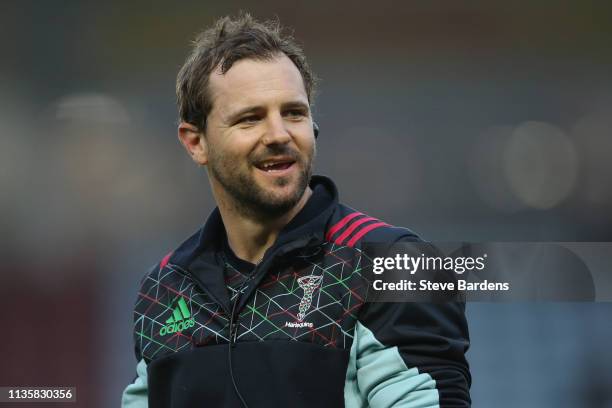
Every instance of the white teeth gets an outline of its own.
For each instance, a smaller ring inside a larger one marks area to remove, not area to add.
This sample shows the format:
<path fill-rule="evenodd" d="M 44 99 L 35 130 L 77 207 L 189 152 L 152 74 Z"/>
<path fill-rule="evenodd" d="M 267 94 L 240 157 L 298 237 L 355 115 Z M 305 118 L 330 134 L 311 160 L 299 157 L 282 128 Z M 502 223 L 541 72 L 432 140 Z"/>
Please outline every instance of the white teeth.
<path fill-rule="evenodd" d="M 290 163 L 282 162 L 269 162 L 262 165 L 260 165 L 260 169 L 267 171 L 279 171 L 272 168 L 274 166 L 276 166 L 280 164 L 288 164 Z"/>

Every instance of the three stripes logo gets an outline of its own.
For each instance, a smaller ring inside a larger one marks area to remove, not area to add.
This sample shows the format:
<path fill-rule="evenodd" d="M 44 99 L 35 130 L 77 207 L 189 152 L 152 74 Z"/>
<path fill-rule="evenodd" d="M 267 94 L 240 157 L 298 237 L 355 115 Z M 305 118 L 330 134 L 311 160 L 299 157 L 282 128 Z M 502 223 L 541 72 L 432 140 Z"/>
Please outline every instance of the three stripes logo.
<path fill-rule="evenodd" d="M 356 212 L 351 213 L 332 226 L 327 232 L 325 237 L 328 242 L 333 242 L 338 245 L 342 245 L 352 247 L 369 232 L 375 229 L 388 226 L 390 225 L 377 219 L 356 211 Z"/>
<path fill-rule="evenodd" d="M 166 320 L 166 325 L 160 329 L 160 335 L 164 336 L 171 333 L 180 332 L 185 329 L 195 326 L 194 318 L 191 318 L 191 314 L 183 297 L 178 300 L 176 307 L 174 308 L 172 316 Z"/>

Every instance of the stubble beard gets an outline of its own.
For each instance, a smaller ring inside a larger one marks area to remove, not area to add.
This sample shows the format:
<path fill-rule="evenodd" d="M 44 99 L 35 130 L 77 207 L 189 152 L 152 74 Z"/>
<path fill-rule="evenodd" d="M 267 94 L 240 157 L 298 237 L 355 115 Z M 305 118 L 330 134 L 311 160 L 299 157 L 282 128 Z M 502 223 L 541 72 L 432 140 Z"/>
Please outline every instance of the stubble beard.
<path fill-rule="evenodd" d="M 312 163 L 315 153 L 315 147 L 307 158 L 296 154 L 290 154 L 295 160 L 294 166 L 299 166 L 300 170 L 297 176 L 296 185 L 291 194 L 280 196 L 260 185 L 252 173 L 247 170 L 235 166 L 221 154 L 211 152 L 208 167 L 210 174 L 228 194 L 231 201 L 229 204 L 240 214 L 247 217 L 265 220 L 272 220 L 285 214 L 293 208 L 302 197 L 310 181 L 312 173 Z M 292 177 L 278 177 L 275 181 L 277 187 L 284 187 L 292 183 Z M 271 149 L 269 155 L 286 153 L 286 150 Z M 254 161 L 249 160 L 249 167 L 253 166 Z"/>

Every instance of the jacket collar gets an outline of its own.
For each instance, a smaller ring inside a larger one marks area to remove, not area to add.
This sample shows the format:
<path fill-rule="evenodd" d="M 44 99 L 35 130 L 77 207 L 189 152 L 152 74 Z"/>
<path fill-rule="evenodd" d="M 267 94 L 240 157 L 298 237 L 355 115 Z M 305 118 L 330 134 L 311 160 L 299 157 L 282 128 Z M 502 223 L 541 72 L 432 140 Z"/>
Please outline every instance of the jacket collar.
<path fill-rule="evenodd" d="M 327 223 L 338 203 L 338 191 L 332 180 L 324 176 L 312 176 L 309 185 L 314 192 L 304 207 L 281 231 L 275 243 L 269 251 L 296 241 L 303 242 L 323 242 Z M 214 256 L 222 247 L 226 233 L 218 207 L 216 207 L 209 216 L 204 226 L 176 249 L 169 261 L 185 269 L 192 269 L 194 262 L 199 258 L 205 257 L 209 263 L 215 264 L 217 261 Z"/>
<path fill-rule="evenodd" d="M 203 228 L 197 232 L 180 246 L 170 257 L 170 262 L 187 271 L 199 286 L 203 290 L 224 309 L 227 314 L 231 314 L 230 300 L 224 279 L 222 258 L 220 254 L 226 234 L 219 209 L 215 208 L 208 218 Z M 276 256 L 282 256 L 291 251 L 323 242 L 326 226 L 338 203 L 338 194 L 334 183 L 328 178 L 321 176 L 312 176 L 310 184 L 313 193 L 304 207 L 281 231 L 272 247 L 267 250 L 261 264 L 263 272 L 270 263 L 272 254 Z M 253 291 L 264 275 L 259 273 L 253 281 L 254 287 L 249 288 L 249 292 Z M 240 299 L 239 310 L 247 300 L 248 294 Z"/>

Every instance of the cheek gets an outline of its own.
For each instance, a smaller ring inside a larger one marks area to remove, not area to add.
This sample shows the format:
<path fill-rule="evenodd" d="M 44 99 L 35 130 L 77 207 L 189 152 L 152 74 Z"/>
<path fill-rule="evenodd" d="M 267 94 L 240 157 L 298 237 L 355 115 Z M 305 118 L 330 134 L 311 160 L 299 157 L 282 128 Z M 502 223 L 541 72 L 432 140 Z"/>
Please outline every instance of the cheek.
<path fill-rule="evenodd" d="M 218 158 L 230 163 L 228 165 L 238 166 L 247 162 L 249 155 L 252 150 L 252 145 L 246 142 L 245 138 L 231 137 L 233 138 L 228 138 L 227 142 L 216 146 L 215 151 Z"/>
<path fill-rule="evenodd" d="M 313 130 L 311 126 L 304 123 L 293 129 L 293 140 L 302 154 L 309 155 L 314 154 L 315 146 L 315 141 L 314 134 Z"/>
<path fill-rule="evenodd" d="M 303 138 L 299 143 L 300 143 L 299 147 L 305 156 L 312 158 L 315 156 L 316 152 L 316 145 L 314 137 Z"/>

